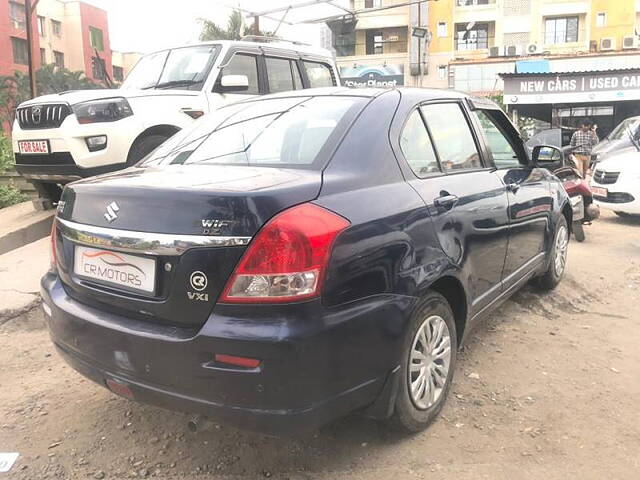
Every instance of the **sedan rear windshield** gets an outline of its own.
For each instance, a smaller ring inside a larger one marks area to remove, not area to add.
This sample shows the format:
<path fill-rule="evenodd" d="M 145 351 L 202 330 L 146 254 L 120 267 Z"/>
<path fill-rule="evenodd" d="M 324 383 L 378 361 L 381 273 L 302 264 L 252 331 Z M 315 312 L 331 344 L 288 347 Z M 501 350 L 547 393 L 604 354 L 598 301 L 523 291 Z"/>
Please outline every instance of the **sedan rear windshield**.
<path fill-rule="evenodd" d="M 200 45 L 191 47 L 185 47 L 153 53 L 142 58 L 127 77 L 121 88 L 134 89 L 164 89 L 201 90 L 220 49 L 219 45 Z"/>
<path fill-rule="evenodd" d="M 240 103 L 219 109 L 198 122 L 191 128 L 178 133 L 149 155 L 143 162 L 144 166 L 186 164 L 215 164 L 313 168 L 321 150 L 333 135 L 339 135 L 367 101 L 361 97 L 300 97 L 271 99 Z"/>

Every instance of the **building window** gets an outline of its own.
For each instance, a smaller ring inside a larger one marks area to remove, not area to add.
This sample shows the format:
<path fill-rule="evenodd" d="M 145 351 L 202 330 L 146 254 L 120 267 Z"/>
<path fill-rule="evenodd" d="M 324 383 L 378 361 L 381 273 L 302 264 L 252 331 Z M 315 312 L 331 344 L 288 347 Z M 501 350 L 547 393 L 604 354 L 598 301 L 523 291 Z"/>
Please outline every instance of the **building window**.
<path fill-rule="evenodd" d="M 19 38 L 11 37 L 13 56 L 13 63 L 21 65 L 28 65 L 28 51 L 27 44 L 26 40 Z"/>
<path fill-rule="evenodd" d="M 38 32 L 41 37 L 45 37 L 46 35 L 45 18 L 41 16 L 37 16 L 37 24 Z"/>
<path fill-rule="evenodd" d="M 383 35 L 381 31 L 375 30 L 368 30 L 366 33 L 366 55 L 383 54 Z"/>
<path fill-rule="evenodd" d="M 92 75 L 94 79 L 98 79 L 100 80 L 104 79 L 105 68 L 105 62 L 102 58 L 94 56 L 92 59 Z"/>
<path fill-rule="evenodd" d="M 62 25 L 60 21 L 55 20 L 51 20 L 52 31 L 54 36 L 60 37 L 62 33 Z"/>
<path fill-rule="evenodd" d="M 486 23 L 475 23 L 471 24 L 456 24 L 456 50 L 470 50 L 485 49 L 489 48 L 489 25 Z"/>
<path fill-rule="evenodd" d="M 104 51 L 104 47 L 103 34 L 102 30 L 93 27 L 89 27 L 90 31 L 90 43 L 93 49 L 100 51 Z"/>
<path fill-rule="evenodd" d="M 576 42 L 578 41 L 578 27 L 579 23 L 577 15 L 570 17 L 563 17 L 549 18 L 545 19 L 545 44 L 558 44 Z"/>
<path fill-rule="evenodd" d="M 599 27 L 605 27 L 606 25 L 606 13 L 598 13 L 597 15 L 596 22 L 596 26 Z"/>
<path fill-rule="evenodd" d="M 447 66 L 445 65 L 439 65 L 438 68 L 438 78 L 442 80 L 446 79 L 447 77 Z"/>
<path fill-rule="evenodd" d="M 20 3 L 16 2 L 10 1 L 9 6 L 10 19 L 13 27 L 19 30 L 25 30 L 26 26 L 26 14 L 24 5 Z"/>
<path fill-rule="evenodd" d="M 441 38 L 443 37 L 447 37 L 447 23 L 445 22 L 438 22 L 437 27 L 437 36 Z"/>
<path fill-rule="evenodd" d="M 381 0 L 365 0 L 365 8 L 377 8 L 381 6 Z"/>
<path fill-rule="evenodd" d="M 47 64 L 46 57 L 46 52 L 44 48 L 40 48 L 40 59 L 41 65 L 45 65 Z"/>
<path fill-rule="evenodd" d="M 64 68 L 64 54 L 61 52 L 57 51 L 53 51 L 54 58 L 54 62 L 57 68 Z"/>
<path fill-rule="evenodd" d="M 113 77 L 115 81 L 120 83 L 123 82 L 124 78 L 124 72 L 122 67 L 117 66 L 113 66 Z"/>

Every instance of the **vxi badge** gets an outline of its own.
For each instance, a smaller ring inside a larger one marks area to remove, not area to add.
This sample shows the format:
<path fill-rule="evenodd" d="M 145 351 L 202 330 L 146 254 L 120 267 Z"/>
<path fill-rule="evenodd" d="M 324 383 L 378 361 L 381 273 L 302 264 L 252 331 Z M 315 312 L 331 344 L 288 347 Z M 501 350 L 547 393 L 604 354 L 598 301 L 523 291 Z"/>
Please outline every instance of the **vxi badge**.
<path fill-rule="evenodd" d="M 191 300 L 200 301 L 205 301 L 205 302 L 209 300 L 208 293 L 201 292 L 206 288 L 208 284 L 208 280 L 206 276 L 203 272 L 199 271 L 194 271 L 190 276 L 190 284 L 191 288 L 196 291 L 187 291 L 188 298 Z"/>

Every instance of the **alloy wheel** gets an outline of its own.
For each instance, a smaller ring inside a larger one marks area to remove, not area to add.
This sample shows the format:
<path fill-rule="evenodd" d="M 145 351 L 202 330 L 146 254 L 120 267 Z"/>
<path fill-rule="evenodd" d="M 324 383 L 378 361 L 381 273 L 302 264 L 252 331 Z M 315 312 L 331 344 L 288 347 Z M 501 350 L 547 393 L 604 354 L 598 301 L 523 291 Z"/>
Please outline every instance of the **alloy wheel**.
<path fill-rule="evenodd" d="M 559 229 L 556 236 L 554 265 L 556 274 L 559 278 L 563 274 L 566 264 L 567 253 L 568 247 L 568 230 L 563 224 Z"/>
<path fill-rule="evenodd" d="M 424 410 L 433 406 L 441 396 L 446 386 L 451 360 L 451 336 L 447 325 L 442 317 L 434 315 L 427 318 L 419 327 L 414 338 L 410 353 L 408 373 L 408 387 L 411 400 L 418 409 Z"/>

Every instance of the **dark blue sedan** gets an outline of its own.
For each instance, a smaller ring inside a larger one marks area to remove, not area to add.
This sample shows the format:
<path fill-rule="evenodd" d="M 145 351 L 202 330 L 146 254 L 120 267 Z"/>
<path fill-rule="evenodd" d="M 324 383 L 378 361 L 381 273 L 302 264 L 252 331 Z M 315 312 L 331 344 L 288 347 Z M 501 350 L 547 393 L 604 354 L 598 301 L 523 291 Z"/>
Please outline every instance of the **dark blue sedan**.
<path fill-rule="evenodd" d="M 60 203 L 52 234 L 52 267 L 42 280 L 44 308 L 52 339 L 59 352 L 74 369 L 117 394 L 167 408 L 203 414 L 240 427 L 274 433 L 311 429 L 357 410 L 373 418 L 387 419 L 411 432 L 425 428 L 442 409 L 452 382 L 458 348 L 476 323 L 529 280 L 548 290 L 560 283 L 565 267 L 572 209 L 561 183 L 540 165 L 562 154 L 551 147 L 536 147 L 530 159 L 514 126 L 495 104 L 449 91 L 416 89 L 354 90 L 336 88 L 271 95 L 223 107 L 173 137 L 132 168 L 67 185 Z"/>

